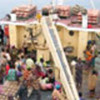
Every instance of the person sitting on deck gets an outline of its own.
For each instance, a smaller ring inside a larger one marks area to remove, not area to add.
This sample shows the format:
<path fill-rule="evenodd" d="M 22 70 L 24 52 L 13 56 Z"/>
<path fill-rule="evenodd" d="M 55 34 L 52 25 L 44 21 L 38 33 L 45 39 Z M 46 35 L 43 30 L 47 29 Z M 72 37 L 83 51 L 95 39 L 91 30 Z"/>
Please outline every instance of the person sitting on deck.
<path fill-rule="evenodd" d="M 55 79 L 53 70 L 51 69 L 49 69 L 47 73 L 48 75 L 48 80 L 49 78 L 48 83 L 50 83 L 54 84 L 55 83 Z"/>
<path fill-rule="evenodd" d="M 52 100 L 66 100 L 66 98 L 62 91 L 61 90 L 61 85 L 60 84 L 56 84 L 56 85 L 53 91 L 52 96 Z"/>
<path fill-rule="evenodd" d="M 48 90 L 52 90 L 53 88 L 53 84 L 48 82 L 49 80 L 48 76 L 44 76 L 46 77 L 42 77 L 40 81 L 40 84 L 41 90 L 45 91 Z"/>
<path fill-rule="evenodd" d="M 34 70 L 35 70 L 38 77 L 45 77 L 47 75 L 45 73 L 41 71 L 41 67 L 40 66 L 36 64 Z"/>

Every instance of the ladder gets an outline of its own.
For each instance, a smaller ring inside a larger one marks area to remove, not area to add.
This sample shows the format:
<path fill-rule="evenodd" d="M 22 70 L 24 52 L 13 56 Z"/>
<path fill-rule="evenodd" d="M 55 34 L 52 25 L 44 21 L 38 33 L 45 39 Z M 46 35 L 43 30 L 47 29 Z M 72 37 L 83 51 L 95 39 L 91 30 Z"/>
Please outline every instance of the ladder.
<path fill-rule="evenodd" d="M 62 47 L 58 33 L 54 24 L 51 16 L 45 16 L 47 17 L 43 17 L 41 21 L 43 32 L 48 45 L 50 51 L 53 57 L 54 63 L 55 61 L 55 66 L 59 66 L 60 72 L 60 78 L 66 94 L 68 100 L 79 100 L 78 92 L 77 91 L 72 75 L 70 70 L 69 65 L 67 61 Z"/>

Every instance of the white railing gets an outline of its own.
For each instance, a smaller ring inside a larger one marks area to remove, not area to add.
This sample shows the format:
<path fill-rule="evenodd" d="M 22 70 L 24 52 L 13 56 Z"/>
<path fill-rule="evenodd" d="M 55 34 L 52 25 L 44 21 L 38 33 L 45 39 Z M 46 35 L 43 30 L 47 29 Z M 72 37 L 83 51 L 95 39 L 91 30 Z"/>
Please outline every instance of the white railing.
<path fill-rule="evenodd" d="M 58 33 L 54 24 L 53 25 L 52 17 L 48 16 L 50 17 L 43 17 L 42 20 L 42 26 L 44 34 L 45 37 L 47 42 L 52 55 L 56 66 L 59 66 L 61 74 L 60 72 L 60 75 L 61 81 L 65 90 L 68 100 L 79 100 L 79 99 L 76 87 L 72 76 L 71 73 L 69 66 L 64 53 L 61 43 L 59 38 Z"/>

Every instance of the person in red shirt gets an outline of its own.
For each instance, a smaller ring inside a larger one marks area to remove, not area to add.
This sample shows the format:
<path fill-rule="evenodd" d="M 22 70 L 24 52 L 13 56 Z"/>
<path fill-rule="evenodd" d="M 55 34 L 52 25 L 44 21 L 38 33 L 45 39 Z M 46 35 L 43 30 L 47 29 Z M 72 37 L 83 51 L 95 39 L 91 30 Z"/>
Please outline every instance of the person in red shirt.
<path fill-rule="evenodd" d="M 6 25 L 4 27 L 4 45 L 6 45 L 9 37 L 9 27 L 10 26 Z"/>
<path fill-rule="evenodd" d="M 45 73 L 41 71 L 41 69 L 39 65 L 36 65 L 35 70 L 37 76 L 40 77 L 45 77 Z"/>
<path fill-rule="evenodd" d="M 8 72 L 10 68 L 10 65 L 8 63 L 6 66 L 6 77 L 8 74 Z"/>
<path fill-rule="evenodd" d="M 4 28 L 5 36 L 9 37 L 9 26 L 7 25 L 6 24 Z"/>

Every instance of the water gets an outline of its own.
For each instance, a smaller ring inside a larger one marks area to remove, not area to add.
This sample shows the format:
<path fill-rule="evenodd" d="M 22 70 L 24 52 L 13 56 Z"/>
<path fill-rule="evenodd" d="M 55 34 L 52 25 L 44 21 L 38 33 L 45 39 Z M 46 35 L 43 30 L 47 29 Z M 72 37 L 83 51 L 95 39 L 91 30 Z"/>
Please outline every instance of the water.
<path fill-rule="evenodd" d="M 0 0 L 0 18 L 1 18 L 11 11 L 12 8 L 19 5 L 24 4 L 29 4 L 29 1 L 31 0 Z M 87 8 L 91 8 L 92 7 L 90 1 L 91 0 L 64 0 L 64 4 L 68 5 L 72 5 L 79 4 Z M 39 10 L 40 9 L 44 6 L 44 5 L 52 3 L 51 2 L 51 0 L 33 0 L 32 3 L 37 5 Z M 93 0 L 95 5 L 97 9 L 100 9 L 100 0 Z"/>

